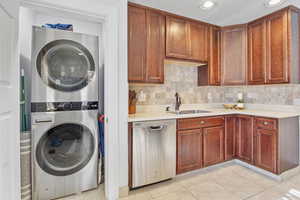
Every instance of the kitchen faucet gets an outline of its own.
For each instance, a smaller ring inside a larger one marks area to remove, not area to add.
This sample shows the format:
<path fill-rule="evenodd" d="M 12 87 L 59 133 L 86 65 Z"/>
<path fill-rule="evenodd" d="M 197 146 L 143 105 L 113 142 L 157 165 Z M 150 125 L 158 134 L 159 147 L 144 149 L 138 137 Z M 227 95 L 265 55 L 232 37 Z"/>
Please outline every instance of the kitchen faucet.
<path fill-rule="evenodd" d="M 175 96 L 176 100 L 175 105 L 175 111 L 179 111 L 180 109 L 181 103 L 182 105 L 181 98 L 177 92 L 176 92 Z"/>

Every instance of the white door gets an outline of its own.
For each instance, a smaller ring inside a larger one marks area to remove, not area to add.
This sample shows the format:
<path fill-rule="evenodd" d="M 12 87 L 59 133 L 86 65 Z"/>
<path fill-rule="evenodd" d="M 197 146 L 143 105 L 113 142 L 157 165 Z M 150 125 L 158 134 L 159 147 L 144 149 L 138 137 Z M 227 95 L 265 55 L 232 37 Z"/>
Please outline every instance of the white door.
<path fill-rule="evenodd" d="M 18 0 L 0 0 L 0 138 L 0 200 L 20 200 L 20 158 L 19 137 L 20 133 L 19 128 L 19 78 L 18 53 L 18 17 L 19 7 Z"/>

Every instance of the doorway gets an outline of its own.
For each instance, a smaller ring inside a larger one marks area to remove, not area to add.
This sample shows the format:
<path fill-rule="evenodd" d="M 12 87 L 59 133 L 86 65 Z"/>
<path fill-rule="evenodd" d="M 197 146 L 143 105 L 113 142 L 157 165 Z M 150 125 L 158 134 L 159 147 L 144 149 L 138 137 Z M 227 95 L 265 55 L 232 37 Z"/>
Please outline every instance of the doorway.
<path fill-rule="evenodd" d="M 103 28 L 104 20 L 91 17 L 82 17 L 70 12 L 53 9 L 47 9 L 47 11 L 38 6 L 29 6 L 23 5 L 20 9 L 20 28 L 19 32 L 20 48 L 20 65 L 21 69 L 24 73 L 25 96 L 26 102 L 25 110 L 27 126 L 30 133 L 31 126 L 30 128 L 31 121 L 30 117 L 32 96 L 31 89 L 32 71 L 35 70 L 41 74 L 43 70 L 50 74 L 56 79 L 53 81 L 41 78 L 41 83 L 59 91 L 66 92 L 72 92 L 84 88 L 88 83 L 82 80 L 78 74 L 83 76 L 86 72 L 91 73 L 92 69 L 74 71 L 74 77 L 77 78 L 74 83 L 55 71 L 41 69 L 41 66 L 37 65 L 38 69 L 33 69 L 31 57 L 32 57 L 32 48 L 33 26 L 38 27 L 48 23 L 52 23 L 73 24 L 73 33 L 77 33 L 96 36 L 99 38 L 99 61 L 97 61 L 99 67 L 97 70 L 93 69 L 93 71 L 99 71 L 99 113 L 105 114 L 104 95 L 105 91 L 104 84 L 104 59 Z M 40 63 L 57 65 L 57 64 L 66 66 L 69 63 L 71 63 L 78 58 L 80 63 L 88 63 L 91 67 L 95 66 L 95 62 L 88 50 L 78 43 L 70 43 L 70 41 L 65 42 L 60 40 L 58 44 L 56 39 L 54 46 L 51 42 L 44 47 L 47 49 L 40 49 L 43 55 L 39 56 L 37 60 L 40 58 Z M 26 194 L 30 194 L 30 187 L 28 187 L 33 181 L 30 182 L 30 173 L 26 174 L 22 174 L 22 177 L 26 177 L 29 182 L 22 187 L 22 191 Z M 67 60 L 64 58 L 70 56 L 65 54 L 62 48 L 67 48 L 69 49 L 74 59 Z M 99 169 L 98 176 L 101 177 L 102 172 L 100 166 L 104 164 L 99 158 Z M 81 180 L 79 179 L 75 185 L 80 185 Z M 28 172 L 28 170 L 22 170 L 22 172 Z M 104 182 L 100 178 L 98 182 Z M 46 57 L 51 57 L 52 61 Z M 77 81 L 81 84 L 76 85 Z M 42 163 L 43 163 L 43 160 L 38 160 Z M 74 86 L 74 87 L 69 87 L 69 85 Z M 26 165 L 25 168 L 29 168 Z M 63 55 L 64 59 L 61 58 Z"/>

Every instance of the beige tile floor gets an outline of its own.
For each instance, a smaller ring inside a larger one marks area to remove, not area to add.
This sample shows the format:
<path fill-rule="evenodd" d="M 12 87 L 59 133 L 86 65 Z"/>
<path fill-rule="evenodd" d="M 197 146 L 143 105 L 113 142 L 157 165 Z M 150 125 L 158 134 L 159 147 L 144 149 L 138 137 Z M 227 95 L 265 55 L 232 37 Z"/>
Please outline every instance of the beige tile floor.
<path fill-rule="evenodd" d="M 178 177 L 173 180 L 153 185 L 132 191 L 128 197 L 122 198 L 119 200 L 300 200 L 300 174 L 283 182 L 276 182 L 262 175 L 256 173 L 242 166 L 233 164 L 207 170 L 203 170 L 200 172 Z M 104 200 L 103 188 L 101 187 L 100 189 L 84 193 L 78 196 L 73 196 L 60 200 Z"/>
<path fill-rule="evenodd" d="M 80 194 L 74 195 L 67 197 L 59 199 L 56 200 L 105 200 L 104 190 L 104 186 L 102 185 L 101 184 L 97 190 L 95 190 L 84 192 Z"/>

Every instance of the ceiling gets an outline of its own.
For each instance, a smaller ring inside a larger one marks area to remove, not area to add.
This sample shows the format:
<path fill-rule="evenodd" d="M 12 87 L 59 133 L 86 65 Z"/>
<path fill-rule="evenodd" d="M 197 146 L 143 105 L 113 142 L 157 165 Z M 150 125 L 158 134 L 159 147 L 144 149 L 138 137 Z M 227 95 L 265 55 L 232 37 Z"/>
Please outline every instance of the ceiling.
<path fill-rule="evenodd" d="M 201 0 L 128 0 L 131 2 L 142 4 L 148 6 L 159 9 L 167 11 L 180 15 L 196 19 L 210 23 L 222 26 L 245 23 L 257 18 L 263 16 L 281 8 L 285 7 L 289 5 L 293 5 L 300 8 L 300 0 L 288 0 L 284 3 L 278 6 L 270 8 L 265 7 L 264 4 L 265 0 L 214 0 L 218 6 L 210 10 L 203 10 L 199 8 L 199 4 Z"/>

